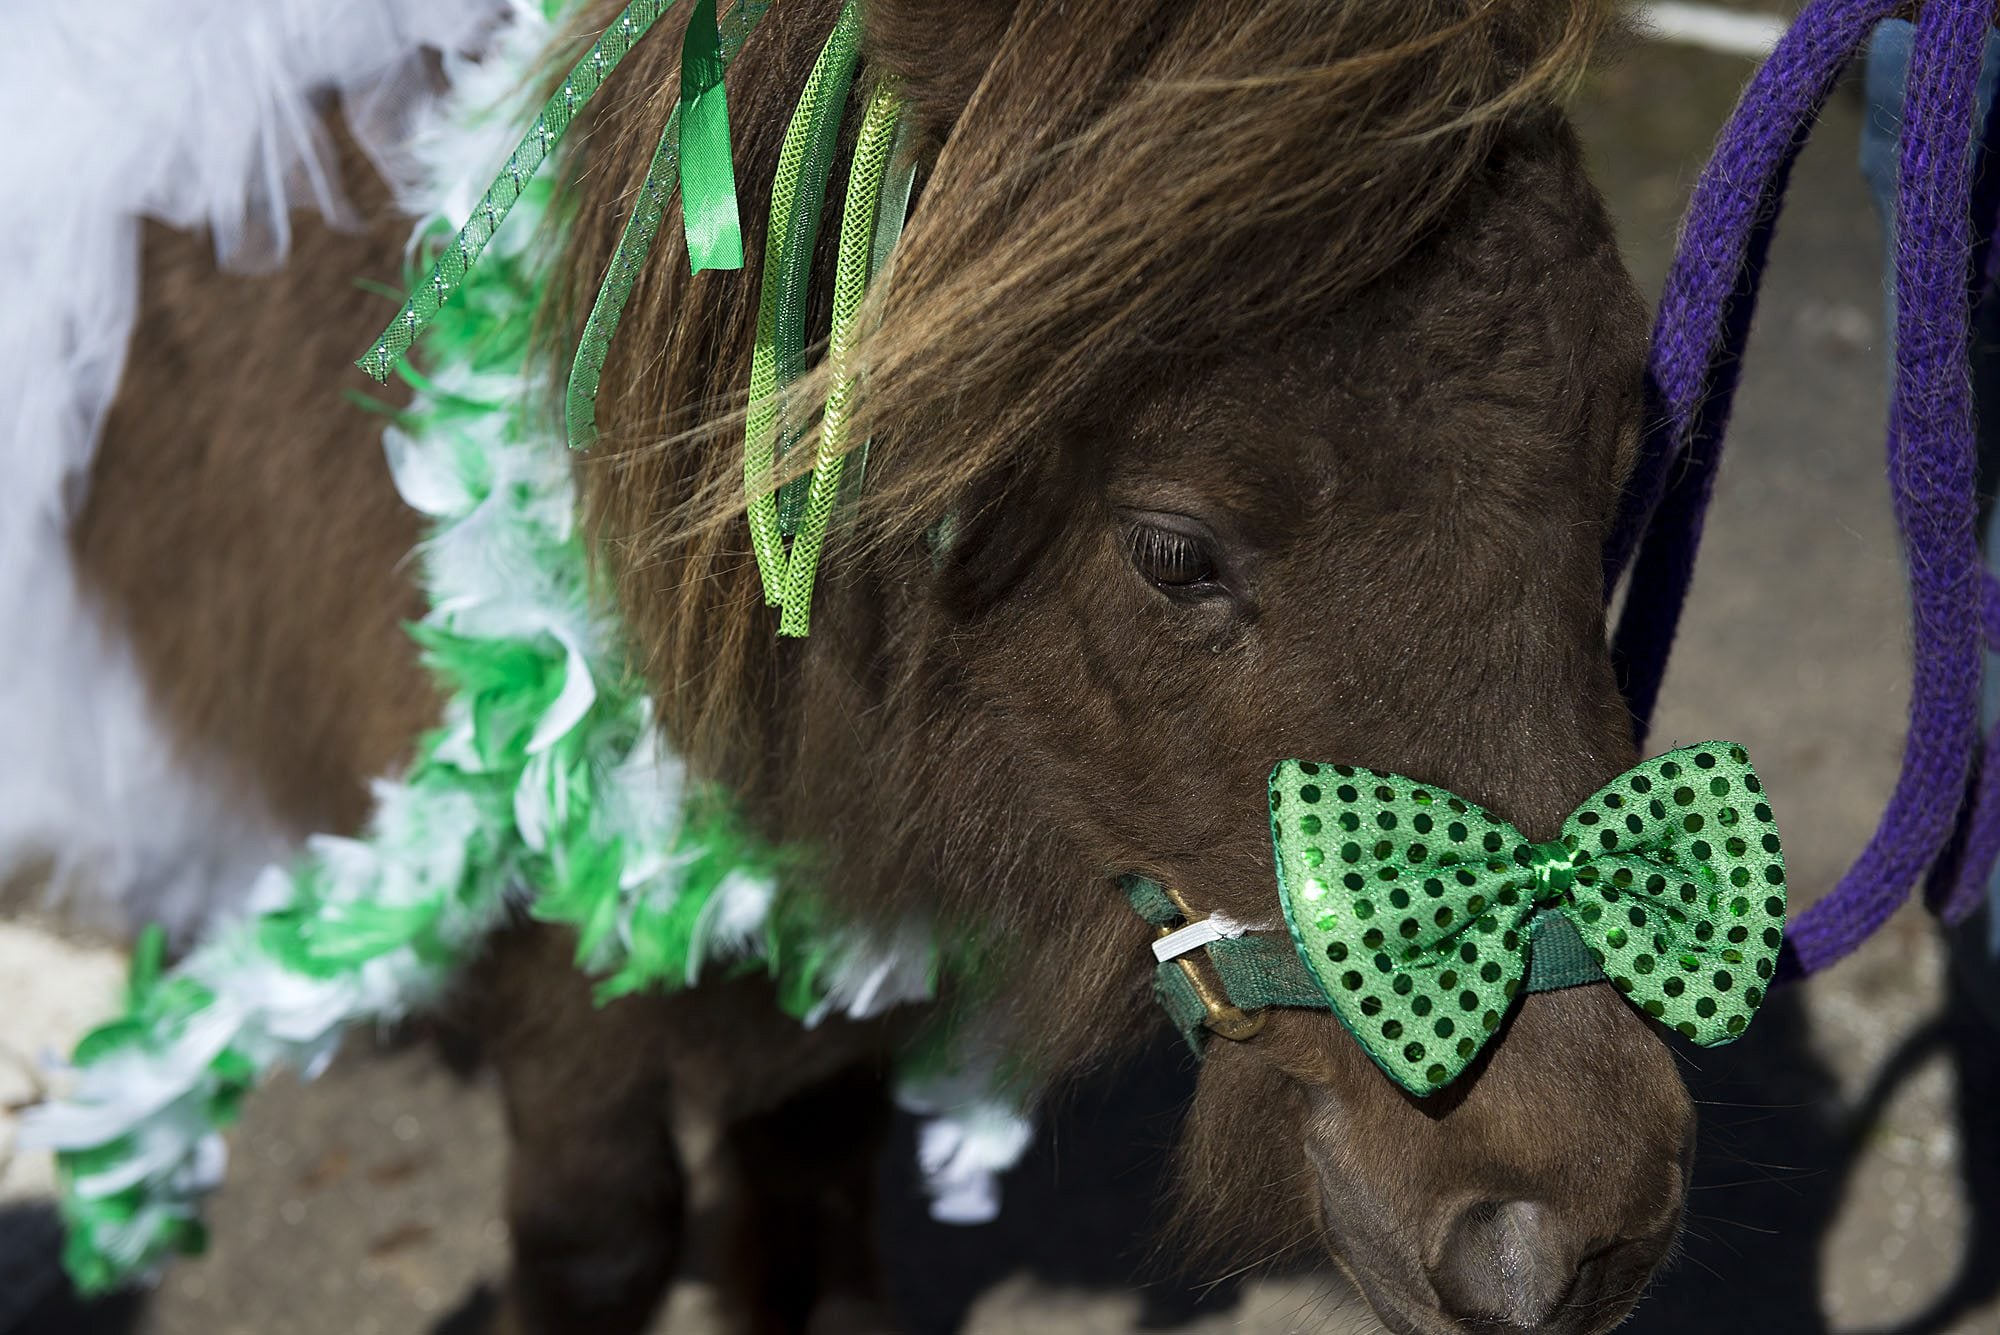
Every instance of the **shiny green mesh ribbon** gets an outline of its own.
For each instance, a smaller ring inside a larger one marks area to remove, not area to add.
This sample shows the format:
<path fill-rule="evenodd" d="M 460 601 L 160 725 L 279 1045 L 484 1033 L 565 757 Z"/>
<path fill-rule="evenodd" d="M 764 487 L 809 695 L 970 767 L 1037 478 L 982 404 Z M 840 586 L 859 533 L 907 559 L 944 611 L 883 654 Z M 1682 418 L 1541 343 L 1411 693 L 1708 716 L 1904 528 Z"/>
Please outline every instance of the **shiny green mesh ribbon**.
<path fill-rule="evenodd" d="M 809 77 L 787 129 L 774 179 L 746 418 L 744 467 L 749 526 L 768 606 L 782 607 L 786 568 L 785 533 L 772 483 L 783 418 L 783 389 L 805 373 L 805 326 L 813 253 L 840 128 L 859 55 L 859 12 L 851 3 L 844 8 Z"/>
<path fill-rule="evenodd" d="M 786 566 L 779 634 L 801 638 L 808 634 L 811 603 L 820 556 L 836 503 L 848 452 L 851 407 L 859 382 L 852 355 L 875 248 L 877 211 L 901 112 L 901 99 L 891 85 L 883 84 L 870 100 L 856 144 L 838 250 L 829 351 L 831 386 L 821 422 L 818 448 L 804 507 Z"/>
<path fill-rule="evenodd" d="M 1786 913 L 1782 849 L 1768 800 L 1743 748 L 1721 741 L 1680 749 L 1640 764 L 1600 790 L 1567 819 L 1559 839 L 1537 845 L 1504 820 L 1440 788 L 1370 769 L 1287 760 L 1271 774 L 1270 798 L 1281 900 L 1295 946 L 1336 1015 L 1383 1070 L 1412 1093 L 1428 1094 L 1457 1078 L 1496 1030 L 1529 976 L 1531 953 L 1583 949 L 1616 989 L 1641 1010 L 1705 1047 L 1727 1043 L 1743 1033 L 1773 976 Z"/>
<path fill-rule="evenodd" d="M 902 102 L 893 84 L 885 81 L 872 94 L 856 139 L 838 245 L 828 358 L 831 380 L 812 471 L 779 490 L 774 483 L 781 445 L 797 438 L 796 425 L 786 419 L 785 391 L 805 370 L 805 317 L 816 237 L 840 126 L 859 53 L 859 13 L 850 2 L 816 63 L 785 136 L 774 186 L 745 431 L 744 472 L 751 533 L 767 604 L 781 609 L 780 635 L 806 636 L 818 566 L 850 450 L 850 411 L 859 380 L 852 356 L 867 287 L 900 233 L 912 183 L 907 155 L 898 153 Z"/>
<path fill-rule="evenodd" d="M 821 57 L 790 125 L 773 186 L 772 241 L 760 292 L 759 335 L 752 353 L 767 356 L 765 372 L 780 391 L 801 378 L 806 370 L 806 318 L 817 239 L 840 132 L 859 55 L 859 27 L 854 8 L 847 5 Z M 795 536 L 810 481 L 802 475 L 785 483 L 778 493 L 779 529 L 787 540 Z M 780 395 L 774 403 L 779 417 L 777 457 L 782 462 L 799 440 L 801 426 Z M 785 223 L 782 233 L 775 228 L 781 214 Z M 753 359 L 753 382 L 760 376 Z"/>

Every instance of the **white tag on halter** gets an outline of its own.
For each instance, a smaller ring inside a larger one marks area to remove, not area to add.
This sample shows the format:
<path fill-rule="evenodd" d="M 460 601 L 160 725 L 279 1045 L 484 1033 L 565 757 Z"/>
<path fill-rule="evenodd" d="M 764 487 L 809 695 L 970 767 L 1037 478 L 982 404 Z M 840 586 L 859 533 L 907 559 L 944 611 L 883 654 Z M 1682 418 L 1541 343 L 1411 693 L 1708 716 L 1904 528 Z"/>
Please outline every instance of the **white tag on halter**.
<path fill-rule="evenodd" d="M 1189 924 L 1154 941 L 1151 947 L 1158 961 L 1164 963 L 1203 947 L 1217 940 L 1237 938 L 1252 929 L 1252 925 L 1239 922 L 1222 913 L 1216 913 Z"/>

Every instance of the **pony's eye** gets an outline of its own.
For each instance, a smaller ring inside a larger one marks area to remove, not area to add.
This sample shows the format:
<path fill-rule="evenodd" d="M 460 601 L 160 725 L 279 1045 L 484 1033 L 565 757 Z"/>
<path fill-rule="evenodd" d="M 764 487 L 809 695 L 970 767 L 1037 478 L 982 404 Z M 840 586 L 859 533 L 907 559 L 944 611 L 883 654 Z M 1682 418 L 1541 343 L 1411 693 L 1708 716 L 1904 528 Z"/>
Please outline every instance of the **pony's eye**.
<path fill-rule="evenodd" d="M 1203 543 L 1195 537 L 1151 524 L 1135 523 L 1128 530 L 1129 552 L 1134 565 L 1150 581 L 1163 589 L 1178 590 L 1193 589 L 1211 583 L 1216 575 L 1215 562 Z"/>

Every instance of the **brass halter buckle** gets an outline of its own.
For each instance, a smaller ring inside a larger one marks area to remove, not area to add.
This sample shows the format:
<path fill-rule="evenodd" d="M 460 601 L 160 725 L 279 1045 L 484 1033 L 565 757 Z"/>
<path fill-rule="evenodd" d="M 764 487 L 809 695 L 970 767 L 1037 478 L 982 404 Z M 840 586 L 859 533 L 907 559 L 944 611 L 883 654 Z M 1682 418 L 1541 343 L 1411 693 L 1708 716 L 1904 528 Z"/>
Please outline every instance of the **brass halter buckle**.
<path fill-rule="evenodd" d="M 1173 961 L 1181 970 L 1205 1008 L 1204 1024 L 1212 1032 L 1226 1039 L 1241 1041 L 1255 1037 L 1265 1027 L 1264 1011 L 1246 1012 L 1230 1002 L 1217 974 L 1212 980 L 1209 973 L 1214 967 L 1203 948 L 1177 956 Z M 1188 924 L 1206 915 L 1198 915 L 1176 889 L 1164 885 L 1160 886 Z M 1157 938 L 1164 938 L 1177 929 L 1162 926 L 1157 929 Z"/>

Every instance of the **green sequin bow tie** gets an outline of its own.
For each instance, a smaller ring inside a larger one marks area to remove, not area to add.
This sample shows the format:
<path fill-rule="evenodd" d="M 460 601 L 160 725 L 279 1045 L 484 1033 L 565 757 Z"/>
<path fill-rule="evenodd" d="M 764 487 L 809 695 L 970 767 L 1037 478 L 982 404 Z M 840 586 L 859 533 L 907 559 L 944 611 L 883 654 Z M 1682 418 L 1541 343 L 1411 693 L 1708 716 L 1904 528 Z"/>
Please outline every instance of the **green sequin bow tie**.
<path fill-rule="evenodd" d="M 1743 748 L 1712 741 L 1646 761 L 1607 785 L 1569 816 L 1557 841 L 1535 844 L 1504 820 L 1435 786 L 1364 768 L 1287 760 L 1270 777 L 1270 800 L 1281 901 L 1295 946 L 1332 1010 L 1383 1070 L 1413 1094 L 1429 1094 L 1456 1078 L 1495 1031 L 1520 990 L 1566 955 L 1588 958 L 1631 1003 L 1702 1046 L 1728 1043 L 1744 1031 L 1774 973 L 1786 908 L 1781 847 L 1771 810 Z"/>

